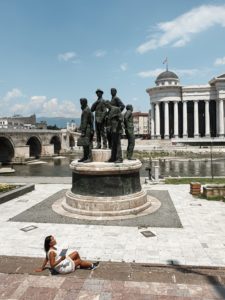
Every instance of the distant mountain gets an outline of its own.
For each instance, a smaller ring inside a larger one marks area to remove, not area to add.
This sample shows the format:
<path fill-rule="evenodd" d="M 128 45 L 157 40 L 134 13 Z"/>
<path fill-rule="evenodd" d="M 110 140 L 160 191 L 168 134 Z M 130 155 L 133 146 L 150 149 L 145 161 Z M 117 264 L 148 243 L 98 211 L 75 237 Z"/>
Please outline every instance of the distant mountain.
<path fill-rule="evenodd" d="M 46 121 L 48 126 L 49 125 L 53 126 L 55 125 L 59 128 L 66 128 L 68 122 L 71 123 L 72 119 L 79 127 L 80 123 L 80 118 L 72 118 L 56 117 L 36 117 L 36 119 L 38 123 L 42 121 Z"/>

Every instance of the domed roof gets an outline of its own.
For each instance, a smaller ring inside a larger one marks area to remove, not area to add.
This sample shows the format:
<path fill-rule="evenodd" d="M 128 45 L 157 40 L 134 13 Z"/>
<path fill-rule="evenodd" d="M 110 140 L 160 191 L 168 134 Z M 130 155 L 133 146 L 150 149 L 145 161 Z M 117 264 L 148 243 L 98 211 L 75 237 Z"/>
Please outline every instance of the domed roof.
<path fill-rule="evenodd" d="M 218 78 L 225 78 L 225 74 L 221 74 L 223 75 L 218 76 Z"/>
<path fill-rule="evenodd" d="M 167 70 L 159 74 L 156 80 L 157 81 L 172 79 L 179 80 L 178 76 L 173 72 Z"/>

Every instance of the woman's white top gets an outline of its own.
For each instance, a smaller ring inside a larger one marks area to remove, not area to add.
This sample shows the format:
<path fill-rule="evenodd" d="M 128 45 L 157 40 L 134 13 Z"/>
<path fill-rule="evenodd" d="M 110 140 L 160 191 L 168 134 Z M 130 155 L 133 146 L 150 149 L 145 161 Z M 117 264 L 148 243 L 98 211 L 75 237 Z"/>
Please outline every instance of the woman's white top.
<path fill-rule="evenodd" d="M 67 257 L 54 267 L 54 271 L 55 269 L 58 273 L 63 274 L 70 273 L 75 271 L 75 264 L 73 260 L 68 256 Z M 54 252 L 56 254 L 55 259 L 55 261 L 57 261 L 62 257 L 58 255 L 61 251 L 56 250 L 58 249 L 52 249 L 52 248 L 48 251 L 47 256 L 49 261 L 50 260 L 49 256 L 51 252 Z"/>

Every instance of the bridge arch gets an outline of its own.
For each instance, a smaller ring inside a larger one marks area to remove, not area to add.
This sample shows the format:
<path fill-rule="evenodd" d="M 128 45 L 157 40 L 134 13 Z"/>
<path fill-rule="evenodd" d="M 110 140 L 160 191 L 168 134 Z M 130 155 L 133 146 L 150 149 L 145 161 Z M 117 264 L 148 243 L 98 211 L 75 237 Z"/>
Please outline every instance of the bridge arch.
<path fill-rule="evenodd" d="M 42 149 L 41 142 L 39 138 L 35 136 L 31 136 L 28 140 L 26 144 L 27 145 L 29 145 L 30 149 L 30 157 L 32 157 L 39 158 L 41 155 Z"/>
<path fill-rule="evenodd" d="M 15 155 L 14 146 L 10 138 L 6 137 L 0 136 L 0 162 L 5 163 L 11 162 L 13 158 Z"/>
<path fill-rule="evenodd" d="M 56 135 L 52 137 L 50 141 L 51 142 L 49 143 L 54 145 L 54 154 L 59 154 L 61 149 L 61 141 L 59 137 L 59 136 Z"/>

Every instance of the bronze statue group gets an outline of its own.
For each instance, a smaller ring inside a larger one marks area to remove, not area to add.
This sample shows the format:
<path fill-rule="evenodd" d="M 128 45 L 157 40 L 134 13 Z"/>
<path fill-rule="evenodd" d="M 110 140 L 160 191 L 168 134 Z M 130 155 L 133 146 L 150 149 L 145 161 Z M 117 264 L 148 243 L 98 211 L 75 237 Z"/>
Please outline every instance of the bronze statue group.
<path fill-rule="evenodd" d="M 123 162 L 121 143 L 121 137 L 123 133 L 123 129 L 125 129 L 125 133 L 128 140 L 127 153 L 127 159 L 131 161 L 135 144 L 133 117 L 132 115 L 133 109 L 132 105 L 126 105 L 126 112 L 122 115 L 125 106 L 121 100 L 117 96 L 117 91 L 115 88 L 111 88 L 111 94 L 112 98 L 111 101 L 103 99 L 103 91 L 99 89 L 96 90 L 97 99 L 89 109 L 87 98 L 81 98 L 80 101 L 82 111 L 80 128 L 81 136 L 78 140 L 77 146 L 83 146 L 83 157 L 78 162 L 88 163 L 92 161 L 92 154 L 94 131 L 95 129 L 97 145 L 95 149 L 107 149 L 107 145 L 111 152 L 111 156 L 108 162 L 121 163 Z M 95 119 L 93 114 L 93 113 L 95 113 Z M 95 128 L 94 125 L 94 120 L 95 122 Z"/>

